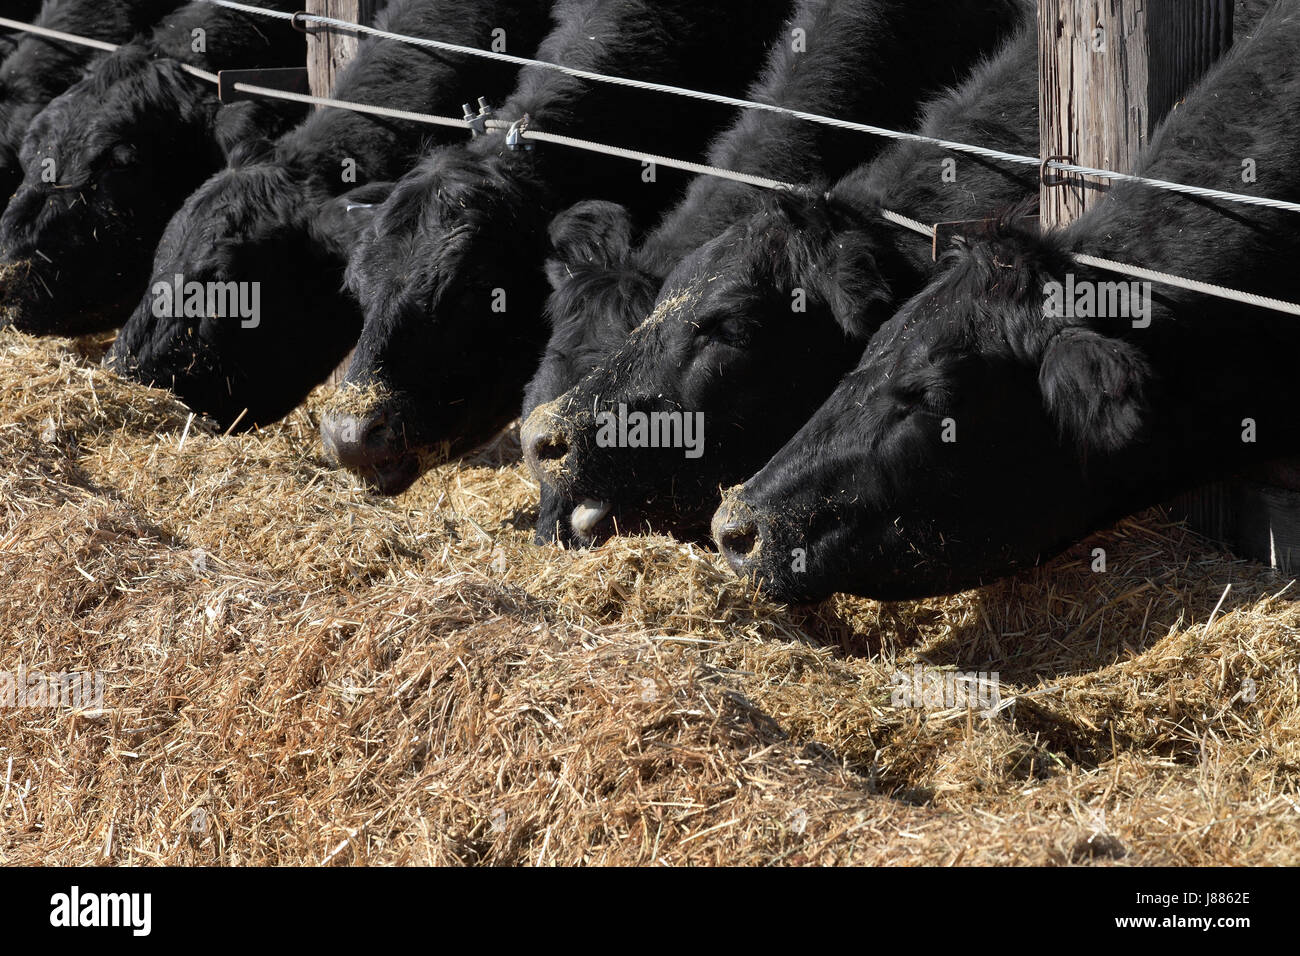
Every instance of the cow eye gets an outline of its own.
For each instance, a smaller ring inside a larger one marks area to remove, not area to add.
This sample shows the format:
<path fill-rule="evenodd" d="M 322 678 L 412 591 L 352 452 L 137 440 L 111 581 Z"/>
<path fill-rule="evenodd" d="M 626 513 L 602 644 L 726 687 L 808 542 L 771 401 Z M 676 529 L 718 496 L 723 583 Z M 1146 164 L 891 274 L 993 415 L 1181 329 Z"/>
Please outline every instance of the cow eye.
<path fill-rule="evenodd" d="M 928 376 L 910 378 L 899 381 L 895 384 L 894 391 L 895 399 L 910 412 L 923 411 L 938 413 L 948 410 L 952 401 L 952 392 L 947 384 Z"/>
<path fill-rule="evenodd" d="M 739 317 L 732 315 L 715 315 L 701 320 L 697 326 L 697 343 L 702 346 L 715 343 L 743 349 L 750 343 L 749 324 Z"/>

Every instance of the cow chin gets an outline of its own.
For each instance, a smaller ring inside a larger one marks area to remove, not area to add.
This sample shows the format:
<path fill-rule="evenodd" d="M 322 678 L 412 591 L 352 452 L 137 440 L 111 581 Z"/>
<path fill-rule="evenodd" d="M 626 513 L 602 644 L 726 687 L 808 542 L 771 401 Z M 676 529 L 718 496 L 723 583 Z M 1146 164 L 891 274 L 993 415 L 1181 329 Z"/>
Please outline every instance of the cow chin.
<path fill-rule="evenodd" d="M 881 601 L 908 600 L 954 590 L 938 573 L 943 566 L 917 548 L 917 543 L 898 524 L 870 521 L 845 502 L 816 497 L 783 496 L 771 501 L 741 487 L 727 491 L 712 520 L 712 535 L 718 549 L 736 574 L 758 585 L 769 598 L 787 604 L 815 603 L 841 591 Z"/>
<path fill-rule="evenodd" d="M 582 456 L 581 449 L 567 463 L 567 468 L 541 473 L 547 476 L 560 475 L 558 486 L 576 508 L 585 502 L 586 508 L 567 517 L 576 542 L 584 546 L 597 544 L 615 534 L 669 534 L 687 541 L 708 540 L 710 517 L 716 504 L 716 486 L 702 487 L 693 476 L 675 473 L 660 462 L 622 450 L 597 449 L 591 456 Z M 664 472 L 662 481 L 651 483 L 641 479 Z M 592 515 L 597 506 L 604 508 L 598 520 Z"/>
<path fill-rule="evenodd" d="M 418 479 L 424 470 L 421 464 L 421 456 L 412 450 L 379 460 L 347 466 L 349 471 L 358 476 L 369 487 L 379 494 L 388 497 L 399 495 L 408 490 Z M 326 441 L 326 452 L 337 461 L 339 456 Z"/>
<path fill-rule="evenodd" d="M 884 512 L 861 508 L 861 502 L 821 496 L 784 495 L 769 499 L 738 488 L 729 493 L 713 518 L 713 538 L 733 571 L 760 584 L 769 598 L 788 603 L 810 603 L 840 592 L 883 602 L 912 601 L 959 593 L 1036 566 L 1085 535 L 1087 524 L 1039 528 L 1032 517 L 988 523 L 964 521 L 934 502 L 928 511 L 911 504 L 903 511 Z M 1032 516 L 1042 509 L 1027 508 Z"/>

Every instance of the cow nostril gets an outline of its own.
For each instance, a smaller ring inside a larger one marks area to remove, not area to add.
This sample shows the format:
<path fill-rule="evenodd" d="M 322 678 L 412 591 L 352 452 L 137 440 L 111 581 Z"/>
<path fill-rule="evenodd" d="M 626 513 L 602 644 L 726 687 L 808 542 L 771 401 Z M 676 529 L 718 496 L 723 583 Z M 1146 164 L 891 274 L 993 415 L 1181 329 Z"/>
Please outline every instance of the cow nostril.
<path fill-rule="evenodd" d="M 339 466 L 361 477 L 369 486 L 385 495 L 394 495 L 406 490 L 422 473 L 420 449 L 407 446 L 399 427 L 383 410 L 364 417 L 340 412 L 326 413 L 321 423 L 322 443 L 327 455 Z"/>
<path fill-rule="evenodd" d="M 386 413 L 379 412 L 368 419 L 360 429 L 360 442 L 363 447 L 372 448 L 379 444 L 380 433 L 387 428 L 388 421 Z"/>
<path fill-rule="evenodd" d="M 341 465 L 349 467 L 368 463 L 375 436 L 385 423 L 382 413 L 364 420 L 355 415 L 345 414 L 327 414 L 321 424 L 322 438 L 326 447 Z"/>
<path fill-rule="evenodd" d="M 571 449 L 568 433 L 563 421 L 551 411 L 540 406 L 530 414 L 521 427 L 520 438 L 525 462 L 536 479 L 545 484 L 555 485 L 565 481 L 566 460 Z"/>
<path fill-rule="evenodd" d="M 718 543 L 728 560 L 734 564 L 736 559 L 744 563 L 754 552 L 758 542 L 758 533 L 756 525 L 751 521 L 742 521 L 724 526 L 719 532 Z"/>
<path fill-rule="evenodd" d="M 530 457 L 539 462 L 561 461 L 568 453 L 569 449 L 567 440 L 563 434 L 557 430 L 553 430 L 530 436 L 528 452 Z"/>
<path fill-rule="evenodd" d="M 762 546 L 762 538 L 756 517 L 751 509 L 742 502 L 734 500 L 722 504 L 715 515 L 712 524 L 713 537 L 720 551 L 732 569 L 738 574 L 744 574 L 758 561 Z"/>

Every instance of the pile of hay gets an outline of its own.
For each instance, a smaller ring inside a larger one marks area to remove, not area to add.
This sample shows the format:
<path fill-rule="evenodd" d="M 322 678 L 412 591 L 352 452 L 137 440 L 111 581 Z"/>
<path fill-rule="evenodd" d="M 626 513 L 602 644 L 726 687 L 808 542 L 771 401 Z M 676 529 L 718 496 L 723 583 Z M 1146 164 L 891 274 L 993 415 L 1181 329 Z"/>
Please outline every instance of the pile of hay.
<path fill-rule="evenodd" d="M 589 553 L 534 548 L 530 528 L 535 489 L 508 437 L 471 463 L 438 468 L 398 501 L 376 499 L 320 459 L 315 418 L 327 395 L 262 433 L 223 437 L 167 395 L 119 382 L 93 362 L 98 345 L 0 335 L 0 672 L 105 672 L 103 708 L 0 708 L 0 863 L 124 864 L 591 863 L 647 864 L 996 863 L 1294 864 L 1300 861 L 1300 614 L 1285 578 L 1226 556 L 1156 513 L 1122 524 L 1033 575 L 954 598 L 891 606 L 841 597 L 812 609 L 781 609 L 752 594 L 711 554 L 666 538 L 626 538 Z M 895 674 L 916 667 L 1000 673 L 1002 702 L 990 718 L 963 707 L 894 707 Z M 1091 571 L 1095 547 L 1106 549 L 1107 572 Z"/>

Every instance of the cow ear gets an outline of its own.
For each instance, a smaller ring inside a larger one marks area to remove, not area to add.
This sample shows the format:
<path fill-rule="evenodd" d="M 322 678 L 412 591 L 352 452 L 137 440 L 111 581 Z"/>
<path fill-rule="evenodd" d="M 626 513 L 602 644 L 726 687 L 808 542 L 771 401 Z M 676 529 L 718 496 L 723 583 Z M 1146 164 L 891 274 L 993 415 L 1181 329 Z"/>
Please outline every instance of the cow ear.
<path fill-rule="evenodd" d="M 1054 420 L 1063 439 L 1072 444 L 1083 454 L 1109 454 L 1117 452 L 1144 435 L 1150 416 L 1147 394 L 1153 374 L 1141 352 L 1126 341 L 1105 336 L 1088 328 L 1069 327 L 1054 335 L 1043 352 L 1039 375 L 1039 384 L 1046 408 Z"/>
<path fill-rule="evenodd" d="M 272 144 L 265 131 L 273 126 L 267 122 L 266 112 L 275 109 L 254 101 L 244 101 L 222 106 L 216 111 L 212 121 L 213 138 L 225 161 L 230 165 L 239 165 L 249 162 L 270 150 Z"/>
<path fill-rule="evenodd" d="M 835 320 L 850 338 L 865 342 L 892 313 L 895 304 L 893 292 L 877 260 L 876 247 L 869 233 L 861 230 L 838 234 L 834 241 L 829 261 L 818 275 L 818 292 L 828 305 Z"/>
<path fill-rule="evenodd" d="M 346 258 L 362 233 L 373 221 L 380 207 L 390 194 L 395 184 L 389 182 L 366 184 L 321 204 L 311 224 L 313 234 L 337 255 Z"/>
<path fill-rule="evenodd" d="M 545 268 L 553 289 L 559 289 L 575 269 L 586 267 L 613 269 L 625 265 L 632 255 L 633 226 L 631 216 L 625 207 L 611 202 L 591 200 L 578 203 L 553 218 L 548 231 L 553 253 Z"/>

